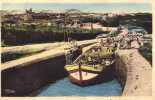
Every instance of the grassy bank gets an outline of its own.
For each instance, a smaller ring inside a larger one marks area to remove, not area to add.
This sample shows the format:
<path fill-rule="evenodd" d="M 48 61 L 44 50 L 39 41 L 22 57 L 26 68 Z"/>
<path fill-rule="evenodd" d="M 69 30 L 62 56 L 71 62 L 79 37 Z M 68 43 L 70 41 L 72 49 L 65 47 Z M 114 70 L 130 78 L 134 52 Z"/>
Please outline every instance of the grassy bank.
<path fill-rule="evenodd" d="M 148 43 L 145 43 L 139 50 L 139 51 L 142 55 L 144 57 L 148 60 L 151 65 L 152 65 L 152 44 Z"/>
<path fill-rule="evenodd" d="M 56 26 L 47 26 L 35 25 L 37 26 L 31 25 L 14 25 L 16 26 L 10 25 L 2 25 L 2 41 L 4 41 L 4 44 L 7 45 L 19 45 L 35 43 L 46 43 L 51 42 L 62 41 L 67 40 L 67 37 L 70 37 L 77 40 L 82 40 L 91 39 L 96 37 L 96 35 L 103 33 L 103 32 L 104 31 L 99 30 L 95 30 L 95 28 L 93 31 L 91 30 L 76 28 L 64 28 Z M 104 33 L 108 33 L 106 32 L 104 32 Z"/>
<path fill-rule="evenodd" d="M 4 63 L 8 61 L 14 60 L 24 57 L 33 55 L 44 51 L 44 49 L 29 49 L 26 51 L 15 52 L 11 53 L 13 52 L 3 53 L 1 55 L 1 62 Z"/>

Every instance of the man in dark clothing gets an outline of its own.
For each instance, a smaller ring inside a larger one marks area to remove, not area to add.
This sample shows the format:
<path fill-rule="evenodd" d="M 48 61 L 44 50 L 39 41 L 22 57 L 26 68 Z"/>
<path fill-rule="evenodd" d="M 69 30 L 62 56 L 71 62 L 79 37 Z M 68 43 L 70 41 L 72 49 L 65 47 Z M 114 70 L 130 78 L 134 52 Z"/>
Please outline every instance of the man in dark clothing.
<path fill-rule="evenodd" d="M 71 49 L 70 52 L 69 50 L 66 56 L 66 62 L 67 64 L 71 64 L 73 61 L 73 53 Z"/>

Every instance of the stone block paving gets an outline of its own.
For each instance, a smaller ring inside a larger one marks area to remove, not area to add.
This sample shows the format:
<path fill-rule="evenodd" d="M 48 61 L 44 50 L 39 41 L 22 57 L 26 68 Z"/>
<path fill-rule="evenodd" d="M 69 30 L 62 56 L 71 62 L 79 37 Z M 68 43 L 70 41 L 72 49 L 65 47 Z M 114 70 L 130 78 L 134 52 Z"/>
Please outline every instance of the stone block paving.
<path fill-rule="evenodd" d="M 149 62 L 143 57 L 142 56 L 137 50 L 131 49 L 129 50 L 120 50 L 118 53 L 118 54 L 122 60 L 125 64 L 124 68 L 125 66 L 127 70 L 127 76 L 126 83 L 124 88 L 123 95 L 128 96 L 151 96 L 152 94 L 152 68 Z"/>

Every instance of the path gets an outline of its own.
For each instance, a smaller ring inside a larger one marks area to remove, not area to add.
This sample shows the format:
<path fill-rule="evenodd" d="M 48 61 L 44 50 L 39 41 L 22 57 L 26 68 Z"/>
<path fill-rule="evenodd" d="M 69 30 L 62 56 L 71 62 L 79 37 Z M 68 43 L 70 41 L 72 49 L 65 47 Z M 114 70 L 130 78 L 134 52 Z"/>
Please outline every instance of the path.
<path fill-rule="evenodd" d="M 50 44 L 45 45 L 44 47 L 48 46 L 48 48 L 51 48 L 49 50 L 42 52 L 41 53 L 26 57 L 21 58 L 16 60 L 9 61 L 5 63 L 1 64 L 1 70 L 3 70 L 14 67 L 21 65 L 24 66 L 26 64 L 28 64 L 41 61 L 42 60 L 48 59 L 56 56 L 62 55 L 66 54 L 65 53 L 64 47 L 67 46 L 67 43 L 61 43 L 56 46 L 56 44 L 51 46 L 50 45 Z M 96 41 L 95 39 L 92 40 L 78 41 L 78 45 L 82 46 L 86 46 L 97 42 Z M 42 45 L 37 45 L 37 47 L 39 47 Z M 20 49 L 19 50 L 20 52 Z"/>
<path fill-rule="evenodd" d="M 122 67 L 126 67 L 126 80 L 124 89 L 123 94 L 123 95 L 132 96 L 143 96 L 141 95 L 145 96 L 152 95 L 151 92 L 152 94 L 152 70 L 151 66 L 147 60 L 143 57 L 142 56 L 137 50 L 133 50 L 132 49 L 128 50 L 120 50 L 118 53 L 119 56 L 122 61 L 123 64 L 124 62 L 124 66 Z"/>

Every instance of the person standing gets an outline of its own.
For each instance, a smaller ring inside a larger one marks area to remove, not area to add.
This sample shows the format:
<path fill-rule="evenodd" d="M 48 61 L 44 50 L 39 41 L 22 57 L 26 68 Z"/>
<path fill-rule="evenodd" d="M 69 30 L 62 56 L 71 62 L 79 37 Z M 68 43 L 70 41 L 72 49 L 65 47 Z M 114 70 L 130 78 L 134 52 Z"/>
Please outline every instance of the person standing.
<path fill-rule="evenodd" d="M 138 44 L 138 39 L 136 38 L 135 37 L 131 43 L 131 48 L 136 50 L 137 51 L 140 47 L 139 42 Z"/>
<path fill-rule="evenodd" d="M 66 62 L 67 64 L 71 64 L 73 59 L 73 54 L 72 50 L 69 50 L 67 53 L 66 58 Z"/>

